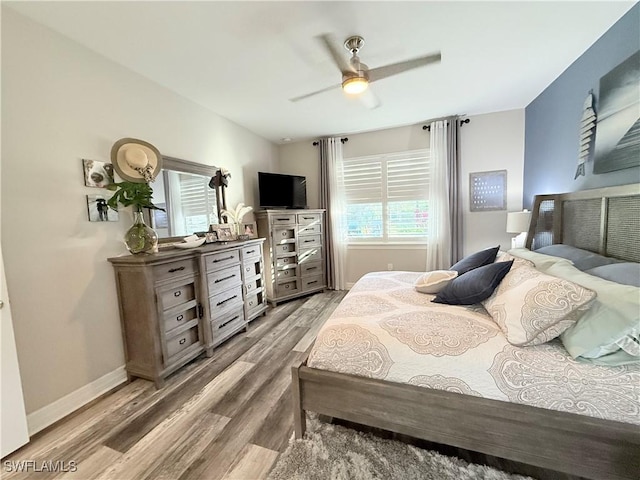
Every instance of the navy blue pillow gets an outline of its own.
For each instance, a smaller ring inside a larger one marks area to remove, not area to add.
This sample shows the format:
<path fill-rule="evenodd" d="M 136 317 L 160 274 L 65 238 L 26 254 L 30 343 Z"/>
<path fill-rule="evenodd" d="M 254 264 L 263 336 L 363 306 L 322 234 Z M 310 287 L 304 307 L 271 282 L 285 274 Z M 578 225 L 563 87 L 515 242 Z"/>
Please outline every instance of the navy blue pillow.
<path fill-rule="evenodd" d="M 470 305 L 478 303 L 490 297 L 512 266 L 513 260 L 506 262 L 499 262 L 477 268 L 455 278 L 442 290 L 441 290 L 431 302 L 454 305 Z"/>
<path fill-rule="evenodd" d="M 459 276 L 476 268 L 491 264 L 494 262 L 500 247 L 496 247 L 487 249 L 470 255 L 464 258 L 450 267 L 449 270 L 454 270 L 458 272 Z"/>

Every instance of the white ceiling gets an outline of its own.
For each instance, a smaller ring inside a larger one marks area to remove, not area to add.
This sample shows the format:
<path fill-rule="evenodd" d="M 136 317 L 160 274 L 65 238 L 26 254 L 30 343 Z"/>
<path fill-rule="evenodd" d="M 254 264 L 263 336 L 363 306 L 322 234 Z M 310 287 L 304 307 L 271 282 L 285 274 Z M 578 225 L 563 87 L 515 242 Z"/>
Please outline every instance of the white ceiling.
<path fill-rule="evenodd" d="M 287 137 L 296 140 L 325 135 L 344 134 L 411 124 L 451 114 L 479 114 L 525 107 L 624 14 L 635 3 L 623 1 L 449 2 L 192 2 L 125 2 L 109 1 L 53 2 L 2 2 L 13 9 L 69 37 L 83 45 L 276 143 Z M 377 82 L 371 86 L 383 105 L 371 111 L 337 89 L 294 104 L 287 99 L 339 83 L 342 77 L 315 36 L 332 32 L 340 43 L 349 35 L 360 34 L 366 43 L 359 57 L 372 68 L 441 50 L 442 62 Z"/>

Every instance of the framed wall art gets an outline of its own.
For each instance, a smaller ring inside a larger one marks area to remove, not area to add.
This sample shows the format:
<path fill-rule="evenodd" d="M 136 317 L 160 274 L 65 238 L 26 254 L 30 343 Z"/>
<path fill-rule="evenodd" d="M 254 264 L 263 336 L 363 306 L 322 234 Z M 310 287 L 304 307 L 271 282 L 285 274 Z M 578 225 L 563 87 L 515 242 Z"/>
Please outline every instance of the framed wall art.
<path fill-rule="evenodd" d="M 89 221 L 94 222 L 117 222 L 119 219 L 118 211 L 111 208 L 106 203 L 110 196 L 99 194 L 87 195 L 87 204 Z"/>
<path fill-rule="evenodd" d="M 110 163 L 100 161 L 83 159 L 83 169 L 85 186 L 103 188 L 110 184 L 114 183 L 114 172 L 112 164 Z"/>
<path fill-rule="evenodd" d="M 609 72 L 600 79 L 594 160 L 593 174 L 600 174 L 640 166 L 640 51 L 637 52 Z"/>
<path fill-rule="evenodd" d="M 475 212 L 506 210 L 507 206 L 507 170 L 498 170 L 496 171 L 491 171 L 470 173 L 469 181 L 470 201 L 470 211 Z"/>

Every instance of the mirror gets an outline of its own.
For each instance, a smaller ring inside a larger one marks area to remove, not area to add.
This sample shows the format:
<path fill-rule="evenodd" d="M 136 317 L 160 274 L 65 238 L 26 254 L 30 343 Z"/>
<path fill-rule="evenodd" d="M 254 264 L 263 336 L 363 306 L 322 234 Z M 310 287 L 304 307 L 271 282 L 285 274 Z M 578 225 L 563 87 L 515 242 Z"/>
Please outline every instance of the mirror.
<path fill-rule="evenodd" d="M 216 167 L 203 165 L 171 157 L 163 156 L 163 169 L 151 185 L 153 189 L 153 203 L 167 211 L 153 210 L 149 211 L 150 217 L 150 225 L 157 232 L 159 239 L 168 239 L 181 238 L 197 232 L 208 232 L 209 225 L 219 223 L 221 205 L 217 202 L 218 194 L 218 188 L 212 189 L 208 184 L 220 169 Z"/>

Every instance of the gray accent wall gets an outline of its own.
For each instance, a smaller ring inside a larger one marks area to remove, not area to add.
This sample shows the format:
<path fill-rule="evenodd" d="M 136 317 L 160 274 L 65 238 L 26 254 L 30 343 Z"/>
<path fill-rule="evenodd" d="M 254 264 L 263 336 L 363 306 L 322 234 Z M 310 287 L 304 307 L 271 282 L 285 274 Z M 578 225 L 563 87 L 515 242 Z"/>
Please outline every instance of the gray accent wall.
<path fill-rule="evenodd" d="M 576 169 L 580 126 L 584 101 L 589 91 L 593 90 L 596 101 L 596 113 L 598 109 L 597 101 L 600 78 L 630 56 L 640 48 L 640 4 L 636 4 L 613 26 L 534 100 L 525 108 L 525 147 L 523 193 L 523 204 L 526 209 L 531 207 L 534 195 L 548 193 L 558 193 L 640 182 L 640 168 L 633 168 L 597 175 L 593 174 L 592 153 L 585 167 L 586 175 L 574 179 Z"/>

